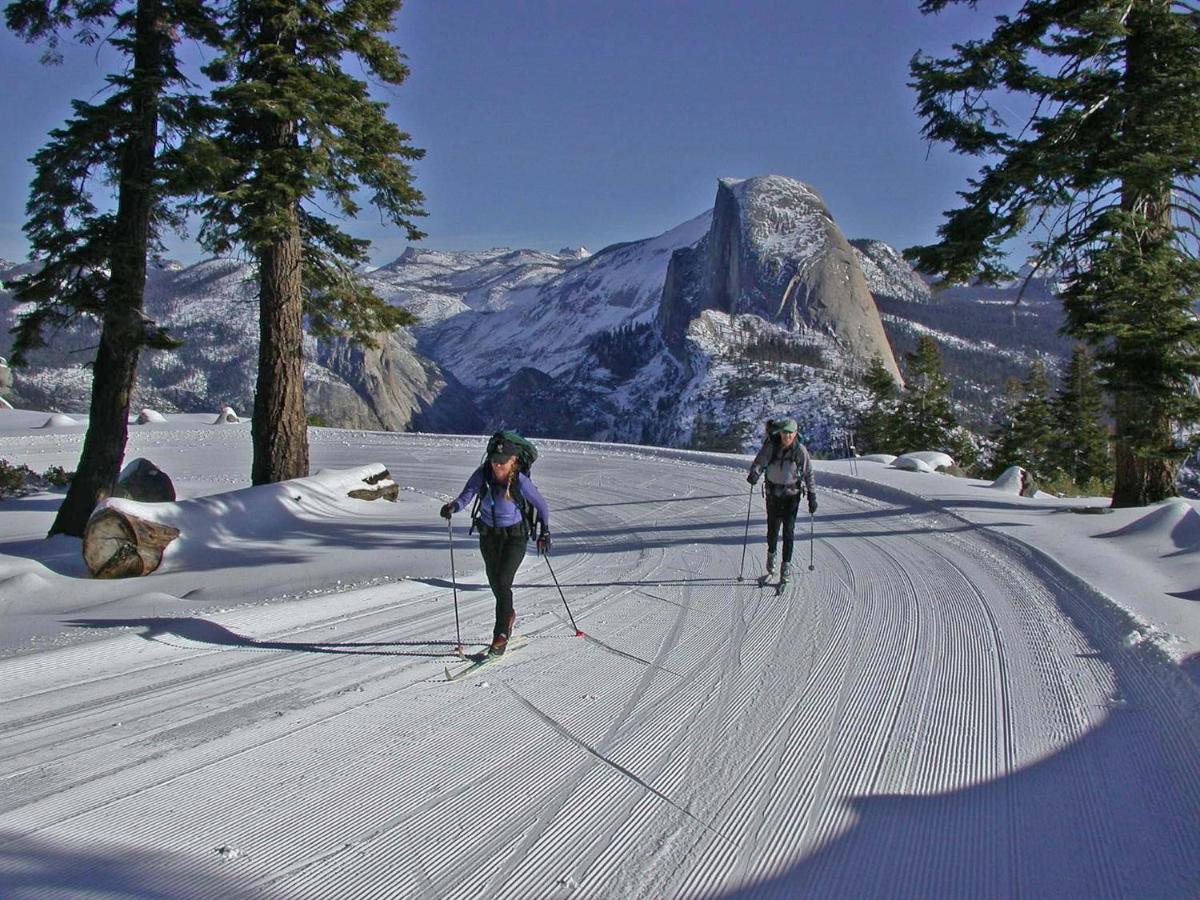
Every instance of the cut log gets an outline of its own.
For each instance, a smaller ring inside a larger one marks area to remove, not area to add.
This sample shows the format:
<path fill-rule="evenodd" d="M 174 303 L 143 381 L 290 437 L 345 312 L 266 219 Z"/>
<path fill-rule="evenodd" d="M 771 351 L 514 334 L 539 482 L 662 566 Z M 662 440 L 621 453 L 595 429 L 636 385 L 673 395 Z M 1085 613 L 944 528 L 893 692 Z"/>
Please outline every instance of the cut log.
<path fill-rule="evenodd" d="M 146 575 L 158 569 L 166 546 L 180 534 L 179 529 L 144 519 L 111 507 L 105 507 L 93 514 L 85 529 L 82 548 L 84 560 L 91 574 L 97 578 L 116 578 Z"/>

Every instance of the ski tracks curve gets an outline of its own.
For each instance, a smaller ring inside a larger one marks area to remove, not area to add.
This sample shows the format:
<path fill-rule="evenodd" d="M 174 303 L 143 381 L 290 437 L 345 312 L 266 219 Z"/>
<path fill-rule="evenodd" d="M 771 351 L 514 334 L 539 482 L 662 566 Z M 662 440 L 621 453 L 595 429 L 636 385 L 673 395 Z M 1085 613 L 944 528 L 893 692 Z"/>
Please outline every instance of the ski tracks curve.
<path fill-rule="evenodd" d="M 6 740 L 0 751 L 0 860 L 19 873 L 52 856 L 67 873 L 107 860 L 159 896 L 201 896 L 197 884 L 219 883 L 225 897 L 613 897 L 1190 896 L 1199 893 L 1200 713 L 1193 684 L 1146 652 L 1125 645 L 1120 623 L 1081 586 L 1027 549 L 941 514 L 823 490 L 814 571 L 806 571 L 806 528 L 797 535 L 795 580 L 782 597 L 757 587 L 764 520 L 754 498 L 746 582 L 738 583 L 747 496 L 738 470 L 655 459 L 546 454 L 537 479 L 555 510 L 555 574 L 588 641 L 574 638 L 557 590 L 540 560 L 528 559 L 517 576 L 518 629 L 530 642 L 470 680 L 438 684 L 451 618 L 440 588 L 393 598 L 385 588 L 353 618 L 330 611 L 307 627 L 246 642 L 150 641 L 119 675 L 63 677 L 0 704 Z M 463 619 L 471 634 L 487 630 L 491 597 L 476 584 L 462 591 Z M 411 460 L 405 476 L 436 490 L 441 459 Z M 71 875 L 50 884 L 32 879 L 18 896 L 52 896 Z"/>

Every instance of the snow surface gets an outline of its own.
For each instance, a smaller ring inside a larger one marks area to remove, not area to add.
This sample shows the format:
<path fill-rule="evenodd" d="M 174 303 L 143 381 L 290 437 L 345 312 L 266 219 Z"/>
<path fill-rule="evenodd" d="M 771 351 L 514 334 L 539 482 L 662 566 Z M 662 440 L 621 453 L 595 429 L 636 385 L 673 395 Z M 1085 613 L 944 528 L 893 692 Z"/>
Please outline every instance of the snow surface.
<path fill-rule="evenodd" d="M 1107 501 L 1022 498 L 991 490 L 989 483 L 853 460 L 817 463 L 819 513 L 799 523 L 795 578 L 782 597 L 757 586 L 765 525 L 761 499 L 743 480 L 749 457 L 544 440 L 534 478 L 550 501 L 555 539 L 553 570 L 531 554 L 516 577 L 517 637 L 526 643 L 472 677 L 446 684 L 458 627 L 472 650 L 489 637 L 492 605 L 476 546 L 459 516 L 450 535 L 436 511 L 477 465 L 484 438 L 311 429 L 313 477 L 249 488 L 249 423 L 214 427 L 212 413 L 131 428 L 128 457 L 146 456 L 171 476 L 180 500 L 135 507 L 183 529 L 157 573 L 125 582 L 86 579 L 77 539 L 44 537 L 61 495 L 41 494 L 0 502 L 0 894 L 9 897 L 530 897 L 1195 896 L 1200 894 L 1200 671 L 1200 515 L 1194 501 L 1100 514 Z M 0 457 L 35 469 L 76 465 L 82 426 L 41 427 L 46 413 L 0 413 Z M 350 500 L 345 490 L 383 465 L 402 488 L 398 502 Z M 751 545 L 742 561 L 748 502 Z"/>

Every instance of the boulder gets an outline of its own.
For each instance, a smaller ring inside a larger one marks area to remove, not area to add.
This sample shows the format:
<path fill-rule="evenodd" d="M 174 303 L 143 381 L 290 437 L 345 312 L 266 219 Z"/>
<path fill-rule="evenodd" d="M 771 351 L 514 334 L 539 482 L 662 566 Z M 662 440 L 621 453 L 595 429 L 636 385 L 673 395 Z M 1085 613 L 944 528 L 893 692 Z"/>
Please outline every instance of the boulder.
<path fill-rule="evenodd" d="M 146 458 L 136 458 L 126 465 L 119 475 L 111 496 L 146 502 L 173 502 L 177 497 L 171 478 Z"/>

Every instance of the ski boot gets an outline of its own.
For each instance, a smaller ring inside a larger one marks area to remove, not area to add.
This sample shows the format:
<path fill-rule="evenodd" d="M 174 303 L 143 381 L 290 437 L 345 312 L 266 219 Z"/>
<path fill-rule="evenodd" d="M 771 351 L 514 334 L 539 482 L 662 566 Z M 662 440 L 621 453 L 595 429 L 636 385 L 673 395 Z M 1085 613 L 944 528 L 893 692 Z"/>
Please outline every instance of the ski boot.
<path fill-rule="evenodd" d="M 785 562 L 781 564 L 780 575 L 780 579 L 775 592 L 780 595 L 786 589 L 790 576 L 790 562 Z"/>
<path fill-rule="evenodd" d="M 486 652 L 488 656 L 499 656 L 504 654 L 507 648 L 508 639 L 512 632 L 516 617 L 515 610 L 509 616 L 505 627 L 502 628 L 498 627 L 494 632 L 494 636 L 491 644 Z"/>
<path fill-rule="evenodd" d="M 759 577 L 758 582 L 760 587 L 765 586 L 770 580 L 775 570 L 775 554 L 772 552 L 768 552 L 766 560 L 766 570 L 764 574 Z"/>

